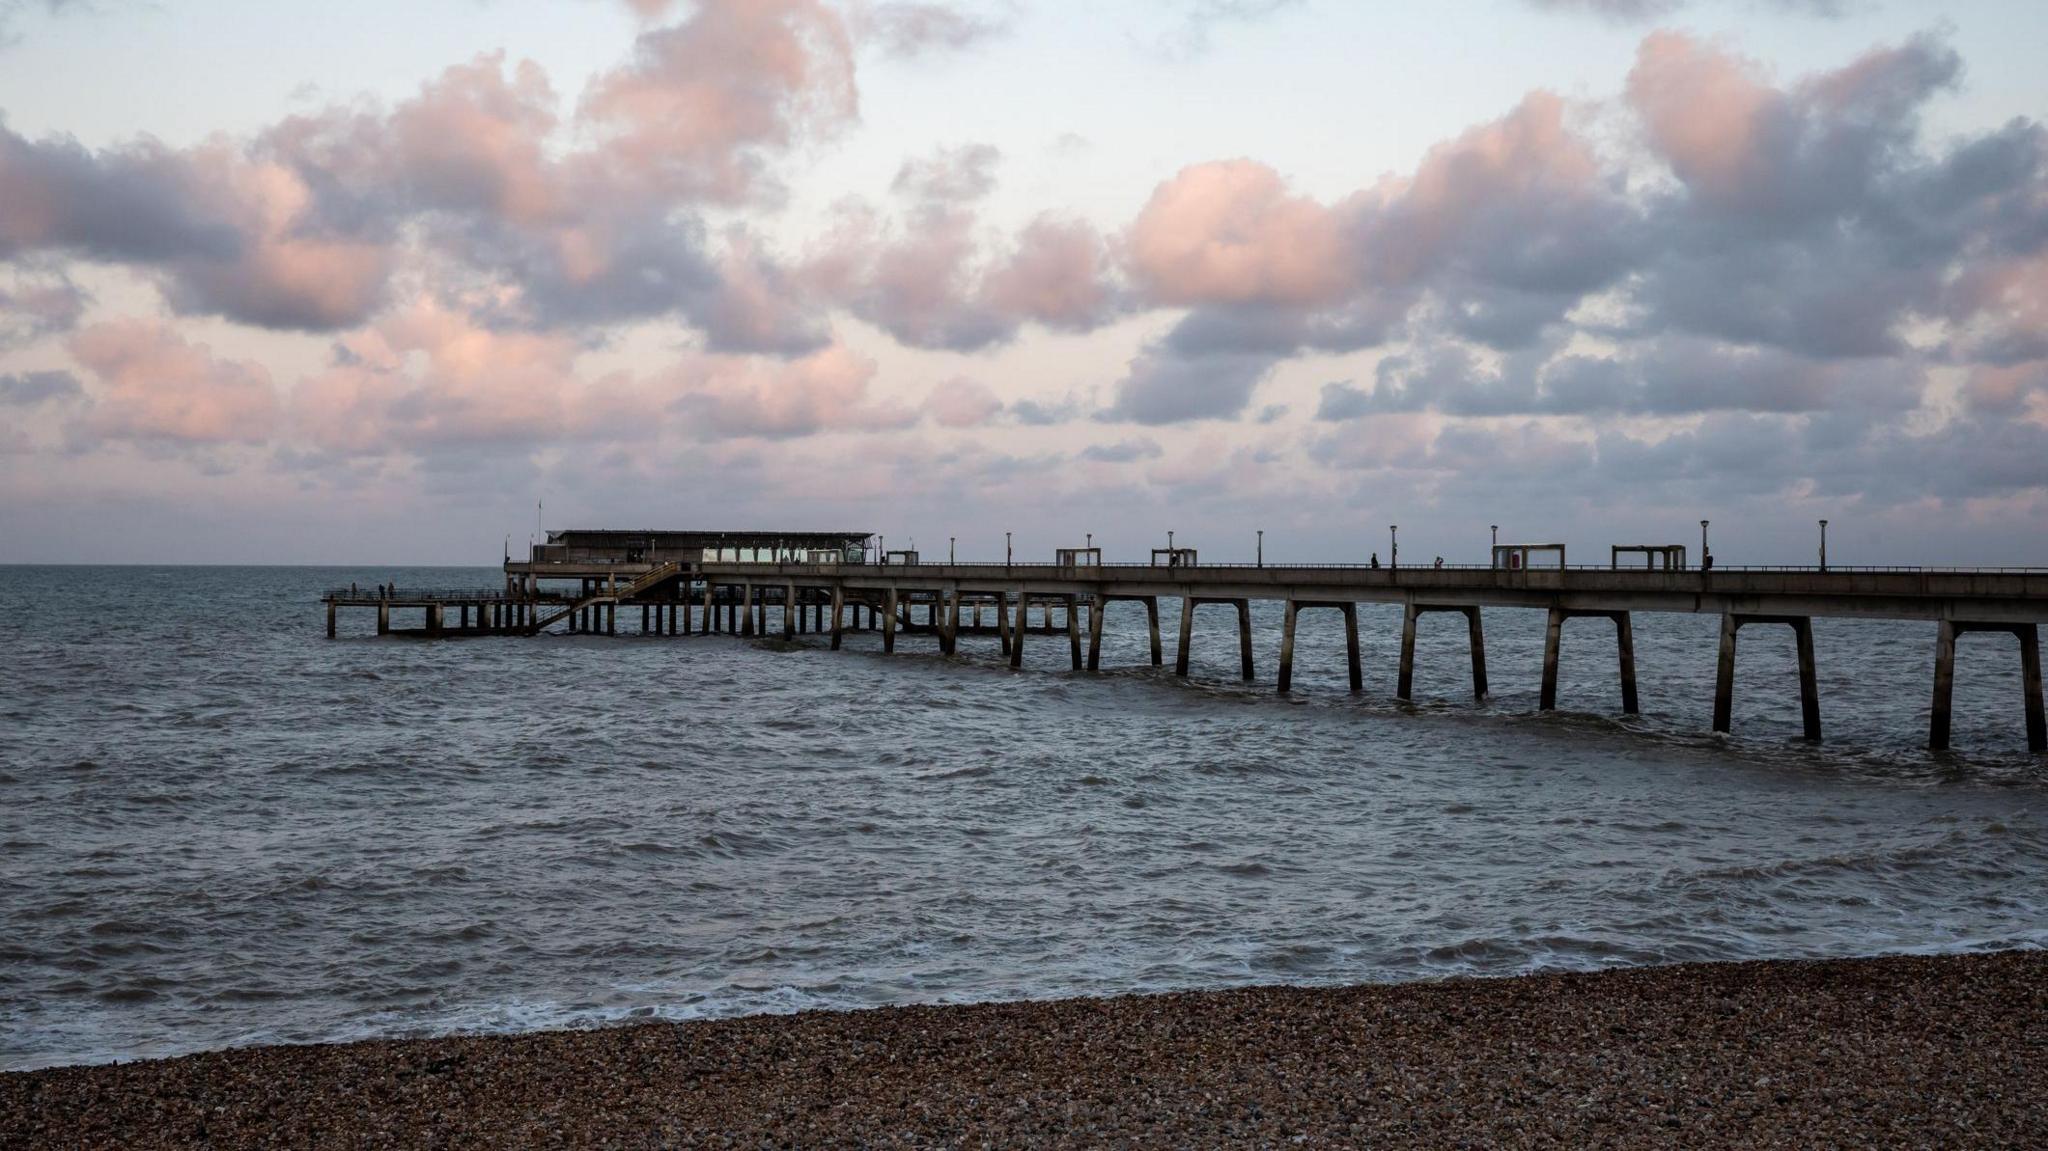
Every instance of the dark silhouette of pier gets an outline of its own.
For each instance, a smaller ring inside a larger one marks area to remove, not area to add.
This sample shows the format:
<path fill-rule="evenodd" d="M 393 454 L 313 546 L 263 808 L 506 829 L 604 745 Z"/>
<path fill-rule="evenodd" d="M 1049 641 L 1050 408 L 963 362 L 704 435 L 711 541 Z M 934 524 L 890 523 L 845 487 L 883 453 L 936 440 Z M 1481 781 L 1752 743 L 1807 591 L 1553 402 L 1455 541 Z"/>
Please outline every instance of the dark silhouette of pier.
<path fill-rule="evenodd" d="M 1250 607 L 1258 599 L 1284 605 L 1276 688 L 1291 691 L 1301 614 L 1335 610 L 1344 630 L 1350 688 L 1363 690 L 1356 607 L 1362 603 L 1396 604 L 1404 608 L 1397 697 L 1411 698 L 1417 632 L 1425 615 L 1454 612 L 1466 619 L 1474 695 L 1488 694 L 1482 609 L 1542 610 L 1548 613 L 1539 708 L 1555 709 L 1563 633 L 1572 620 L 1608 620 L 1617 630 L 1622 712 L 1639 711 L 1632 619 L 1635 612 L 1714 614 L 1722 617 L 1712 727 L 1730 730 L 1739 634 L 1748 625 L 1789 626 L 1797 651 L 1804 735 L 1818 741 L 1823 729 L 1811 628 L 1815 616 L 1925 620 L 1936 624 L 1929 747 L 1948 747 L 1957 637 L 1987 630 L 2017 636 L 2022 664 L 2022 709 L 2030 750 L 2048 751 L 2038 630 L 2048 611 L 2048 569 L 1685 567 L 1679 547 L 1616 548 L 1607 567 L 1565 566 L 1561 545 L 1496 545 L 1492 565 L 1204 564 L 1190 548 L 1160 549 L 1150 563 L 1104 564 L 1099 548 L 1063 549 L 1051 564 L 924 562 L 916 552 L 871 552 L 865 533 L 668 533 L 552 532 L 527 561 L 506 560 L 504 588 L 483 590 L 334 589 L 325 596 L 329 637 L 343 608 L 375 608 L 379 634 L 390 632 L 393 609 L 421 609 L 424 635 L 618 634 L 618 610 L 639 608 L 639 635 L 828 635 L 835 651 L 847 630 L 880 631 L 884 652 L 894 652 L 900 635 L 930 636 L 950 656 L 960 635 L 994 635 L 1012 667 L 1021 667 L 1028 637 L 1065 638 L 1073 670 L 1099 670 L 1103 622 L 1115 605 L 1137 605 L 1146 613 L 1152 665 L 1162 666 L 1161 599 L 1180 604 L 1175 673 L 1188 675 L 1197 611 L 1225 607 L 1235 614 L 1241 678 L 1256 676 Z M 1650 567 L 1623 567 L 1622 552 L 1652 552 Z M 1556 566 L 1530 566 L 1531 554 L 1554 549 Z"/>

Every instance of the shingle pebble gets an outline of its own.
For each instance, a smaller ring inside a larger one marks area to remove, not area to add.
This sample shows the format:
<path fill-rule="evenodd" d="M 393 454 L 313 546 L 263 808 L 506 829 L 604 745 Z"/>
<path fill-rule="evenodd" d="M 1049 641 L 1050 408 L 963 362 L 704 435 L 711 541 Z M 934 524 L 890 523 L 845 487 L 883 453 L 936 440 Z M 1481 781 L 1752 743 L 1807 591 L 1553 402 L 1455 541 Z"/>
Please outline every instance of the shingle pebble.
<path fill-rule="evenodd" d="M 1327 989 L 1261 988 L 1098 999 L 823 1012 L 560 1032 L 226 1050 L 173 1059 L 0 1074 L 0 1147 L 213 1148 L 1122 1146 L 1407 1147 L 2048 1147 L 2048 951 L 1981 955 L 1695 965 Z"/>

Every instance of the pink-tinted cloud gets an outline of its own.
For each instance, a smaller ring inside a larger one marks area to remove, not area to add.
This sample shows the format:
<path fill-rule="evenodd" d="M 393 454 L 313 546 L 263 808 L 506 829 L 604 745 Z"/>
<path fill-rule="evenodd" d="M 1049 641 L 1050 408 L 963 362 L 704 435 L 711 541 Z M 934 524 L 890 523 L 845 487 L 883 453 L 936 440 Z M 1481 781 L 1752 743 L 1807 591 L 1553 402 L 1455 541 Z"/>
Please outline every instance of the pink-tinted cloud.
<path fill-rule="evenodd" d="M 597 159 L 613 179 L 659 194 L 739 202 L 758 190 L 762 149 L 783 149 L 803 134 L 830 134 L 859 115 L 850 37 L 838 13 L 812 0 L 704 0 L 685 23 L 640 34 L 631 63 L 594 79 L 577 112 L 583 126 L 605 137 Z"/>
<path fill-rule="evenodd" d="M 995 149 L 969 145 L 906 162 L 891 189 L 908 202 L 901 219 L 892 219 L 862 199 L 840 204 L 831 230 L 809 254 L 800 277 L 819 300 L 837 304 L 912 346 L 968 351 L 983 349 L 1012 340 L 1026 321 L 1074 331 L 1090 329 L 1112 319 L 1117 302 L 1106 243 L 1087 223 L 1041 215 L 1009 242 L 983 225 L 977 205 L 994 187 Z"/>
<path fill-rule="evenodd" d="M 1704 196 L 1733 203 L 1767 178 L 1773 137 L 1790 133 L 1785 96 L 1770 86 L 1757 63 L 1727 54 L 1678 32 L 1655 32 L 1642 41 L 1625 92 L 1639 115 L 1650 143 L 1683 181 Z"/>
<path fill-rule="evenodd" d="M 466 444 L 530 444 L 577 437 L 575 400 L 587 390 L 576 374 L 577 341 L 563 334 L 492 329 L 431 299 L 420 299 L 338 342 L 332 367 L 299 383 L 293 395 L 292 418 L 300 439 L 330 453 L 372 455 Z"/>
<path fill-rule="evenodd" d="M 1168 304 L 1263 301 L 1299 304 L 1329 301 L 1341 295 L 1350 281 L 1345 227 L 1336 213 L 1311 199 L 1290 194 L 1277 171 L 1251 160 L 1232 160 L 1189 166 L 1158 188 L 1132 224 L 1127 240 L 1133 273 L 1157 301 Z"/>
<path fill-rule="evenodd" d="M 93 377 L 92 408 L 84 418 L 83 429 L 92 438 L 190 445 L 266 442 L 277 426 L 280 404 L 267 369 L 251 361 L 218 359 L 207 344 L 193 344 L 163 324 L 154 320 L 127 319 L 94 324 L 75 333 L 66 344 L 72 356 Z"/>
<path fill-rule="evenodd" d="M 924 404 L 924 408 L 941 427 L 962 428 L 981 425 L 991 420 L 1003 410 L 1004 404 L 1001 398 L 985 384 L 964 377 L 950 379 L 935 386 Z"/>
<path fill-rule="evenodd" d="M 1107 246 L 1098 232 L 1085 222 L 1042 216 L 1020 232 L 1006 261 L 988 271 L 980 290 L 989 305 L 1002 314 L 1032 320 L 1053 328 L 1087 330 L 1108 321 L 1115 308 Z"/>
<path fill-rule="evenodd" d="M 661 386 L 676 398 L 672 404 L 684 433 L 700 438 L 741 437 L 784 439 L 837 431 L 873 431 L 905 428 L 916 422 L 917 412 L 893 403 L 872 401 L 867 392 L 877 370 L 874 361 L 837 344 L 801 359 L 780 361 L 758 357 L 688 356 L 662 377 Z"/>

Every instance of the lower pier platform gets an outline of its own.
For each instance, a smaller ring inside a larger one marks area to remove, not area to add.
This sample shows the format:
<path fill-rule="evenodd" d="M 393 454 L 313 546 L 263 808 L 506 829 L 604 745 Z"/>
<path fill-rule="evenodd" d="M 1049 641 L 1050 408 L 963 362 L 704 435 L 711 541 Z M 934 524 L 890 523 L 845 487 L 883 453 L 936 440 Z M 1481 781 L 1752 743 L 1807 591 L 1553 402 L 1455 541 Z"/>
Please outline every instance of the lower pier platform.
<path fill-rule="evenodd" d="M 1715 732 L 1731 730 L 1738 632 L 1750 625 L 1788 625 L 1797 654 L 1803 735 L 1819 741 L 1822 724 L 1812 620 L 1817 617 L 1916 619 L 1937 625 L 1928 746 L 1939 751 L 1950 746 L 1953 672 L 1958 637 L 1984 631 L 2016 637 L 2022 666 L 2021 711 L 2030 751 L 2048 751 L 2038 627 L 2048 616 L 2048 570 L 1840 569 L 1381 568 L 1356 566 L 849 563 L 831 562 L 676 561 L 599 566 L 508 562 L 504 589 L 334 589 L 325 596 L 329 637 L 343 609 L 375 609 L 379 634 L 393 633 L 392 611 L 420 610 L 425 636 L 577 634 L 619 635 L 619 609 L 637 610 L 640 635 L 828 636 L 835 651 L 848 631 L 880 632 L 884 653 L 904 638 L 935 639 L 941 654 L 954 655 L 960 635 L 994 637 L 1011 667 L 1022 667 L 1028 640 L 1063 638 L 1072 669 L 1100 670 L 1103 619 L 1118 604 L 1145 610 L 1151 665 L 1164 666 L 1160 601 L 1176 601 L 1180 615 L 1173 674 L 1189 675 L 1197 610 L 1228 607 L 1236 624 L 1239 678 L 1254 683 L 1257 674 L 1251 604 L 1277 601 L 1285 611 L 1275 687 L 1293 691 L 1296 637 L 1302 613 L 1333 609 L 1343 623 L 1349 688 L 1363 690 L 1356 608 L 1361 603 L 1399 604 L 1403 610 L 1397 699 L 1411 699 L 1418 629 L 1427 615 L 1457 612 L 1467 620 L 1474 698 L 1489 694 L 1482 609 L 1534 609 L 1548 612 L 1539 708 L 1556 709 L 1566 622 L 1602 618 L 1616 627 L 1621 713 L 1639 713 L 1633 612 L 1717 613 L 1722 619 L 1713 714 Z"/>

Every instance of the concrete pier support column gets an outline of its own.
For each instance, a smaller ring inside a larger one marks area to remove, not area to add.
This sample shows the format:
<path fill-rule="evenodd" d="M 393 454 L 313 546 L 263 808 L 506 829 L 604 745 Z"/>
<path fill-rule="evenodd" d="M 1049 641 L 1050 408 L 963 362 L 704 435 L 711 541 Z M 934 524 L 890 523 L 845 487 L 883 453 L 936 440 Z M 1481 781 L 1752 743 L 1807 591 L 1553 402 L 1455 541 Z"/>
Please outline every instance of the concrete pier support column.
<path fill-rule="evenodd" d="M 1810 616 L 1746 616 L 1727 612 L 1723 618 L 1719 665 L 1717 670 L 1714 731 L 1725 733 L 1732 729 L 1732 704 L 1737 631 L 1744 625 L 1754 623 L 1781 623 L 1792 627 L 1795 637 L 1800 684 L 1804 738 L 1818 742 L 1822 737 L 1817 680 Z"/>
<path fill-rule="evenodd" d="M 429 636 L 438 637 L 443 634 L 443 609 L 441 604 L 430 604 L 427 609 L 427 632 Z"/>
<path fill-rule="evenodd" d="M 702 617 L 700 634 L 708 635 L 712 632 L 714 625 L 714 589 L 712 583 L 706 582 L 702 598 Z"/>
<path fill-rule="evenodd" d="M 1006 657 L 1010 654 L 1012 645 L 1009 609 L 1006 595 L 997 595 L 994 603 L 996 622 L 1000 643 L 1001 654 Z"/>
<path fill-rule="evenodd" d="M 1355 693 L 1362 692 L 1362 665 L 1357 622 L 1357 608 L 1355 603 L 1345 602 L 1340 607 L 1344 622 L 1346 643 L 1348 680 L 1350 690 Z"/>
<path fill-rule="evenodd" d="M 1396 698 L 1406 702 L 1412 700 L 1412 689 L 1415 649 L 1420 610 L 1414 602 L 1405 604 L 1398 671 Z M 1551 666 L 1547 656 L 1546 669 Z M 1551 682 L 1546 678 L 1546 684 Z"/>
<path fill-rule="evenodd" d="M 388 634 L 390 630 L 389 621 L 389 603 L 380 601 L 378 605 L 377 634 L 382 635 Z"/>
<path fill-rule="evenodd" d="M 1639 700 L 1637 686 L 1631 614 L 1625 610 L 1613 614 L 1616 627 L 1623 710 L 1624 714 L 1632 715 L 1639 714 Z M 1804 649 L 1802 668 L 1811 669 L 1810 633 Z"/>
<path fill-rule="evenodd" d="M 830 650 L 839 651 L 842 645 L 844 608 L 843 589 L 834 585 L 831 596 Z"/>
<path fill-rule="evenodd" d="M 1151 662 L 1154 667 L 1163 666 L 1163 658 L 1159 618 L 1158 600 L 1156 596 L 1147 596 L 1144 600 L 1147 612 Z"/>
<path fill-rule="evenodd" d="M 2044 710 L 2043 677 L 2038 625 L 2030 623 L 2014 628 L 2020 643 L 2025 720 L 2029 750 L 2035 753 L 2048 752 L 2048 710 Z"/>
<path fill-rule="evenodd" d="M 960 619 L 961 596 L 959 589 L 955 586 L 946 596 L 943 630 L 941 634 L 941 650 L 944 655 L 951 656 L 957 654 L 957 637 Z"/>
<path fill-rule="evenodd" d="M 1795 617 L 1788 621 L 1794 630 L 1801 692 L 1803 733 L 1806 740 L 1817 742 L 1823 739 L 1817 681 L 1817 672 L 1810 617 Z"/>
<path fill-rule="evenodd" d="M 604 605 L 605 621 L 605 631 L 607 635 L 616 635 L 616 603 Z"/>
<path fill-rule="evenodd" d="M 1027 627 L 1028 596 L 1020 590 L 1017 595 L 1015 611 L 1015 625 L 1011 631 L 1009 652 L 1010 666 L 1014 669 L 1021 669 L 1024 650 L 1024 640 Z"/>
<path fill-rule="evenodd" d="M 786 584 L 784 589 L 785 593 L 781 620 L 782 624 L 782 636 L 785 641 L 793 640 L 795 633 L 795 614 L 799 610 L 796 600 L 796 587 L 792 584 Z"/>
<path fill-rule="evenodd" d="M 1190 654 L 1195 603 L 1193 597 L 1184 595 L 1181 600 L 1181 616 L 1178 649 L 1175 674 L 1184 678 L 1188 676 L 1190 664 Z"/>
<path fill-rule="evenodd" d="M 754 625 L 754 586 L 750 581 L 743 585 L 737 633 L 744 637 L 751 637 L 757 634 Z"/>
<path fill-rule="evenodd" d="M 1241 671 L 1241 679 L 1246 682 L 1251 682 L 1255 678 L 1252 634 L 1249 599 L 1239 599 L 1234 601 L 1237 613 L 1240 647 Z"/>
<path fill-rule="evenodd" d="M 895 649 L 895 642 L 898 623 L 899 593 L 893 586 L 886 590 L 886 607 L 883 637 L 883 652 L 892 654 Z"/>
<path fill-rule="evenodd" d="M 1480 606 L 1475 605 L 1464 610 L 1468 621 L 1468 633 L 1471 658 L 1473 687 L 1476 699 L 1484 700 L 1489 694 L 1484 637 Z M 1631 670 L 1628 681 L 1632 686 L 1632 654 L 1628 666 Z"/>
<path fill-rule="evenodd" d="M 1104 611 L 1107 599 L 1099 594 L 1091 600 L 1089 618 L 1089 632 L 1087 669 L 1092 672 L 1099 671 Z"/>
<path fill-rule="evenodd" d="M 1283 631 L 1277 675 L 1277 690 L 1279 694 L 1289 694 L 1291 687 L 1298 608 L 1297 602 L 1291 597 L 1284 602 Z"/>
<path fill-rule="evenodd" d="M 331 639 L 335 638 L 337 633 L 337 605 L 331 599 L 326 606 L 326 636 Z"/>
<path fill-rule="evenodd" d="M 641 614 L 640 631 L 643 635 L 647 634 L 651 634 L 651 628 L 650 605 L 642 603 L 641 608 Z"/>
<path fill-rule="evenodd" d="M 1732 701 L 1736 656 L 1737 635 L 1740 625 L 1734 613 L 1724 613 L 1720 636 L 1712 730 L 1721 733 L 1729 733 L 1732 726 Z"/>
<path fill-rule="evenodd" d="M 1562 608 L 1552 607 L 1548 612 L 1545 641 L 1544 658 L 1539 699 L 1539 710 L 1554 710 L 1556 706 L 1562 628 L 1566 615 Z"/>
<path fill-rule="evenodd" d="M 1066 627 L 1070 645 L 1070 654 L 1071 670 L 1080 671 L 1083 667 L 1082 645 L 1079 627 L 1079 597 L 1069 594 L 1064 600 Z"/>
<path fill-rule="evenodd" d="M 1938 626 L 1933 706 L 1931 711 L 1929 746 L 1931 750 L 1947 750 L 1950 741 L 1952 688 L 1956 637 L 1971 631 L 2005 632 L 2015 636 L 2020 650 L 2024 721 L 2029 751 L 2036 753 L 2048 751 L 2048 708 L 2044 708 L 2043 683 L 2038 624 L 1984 623 L 1944 620 Z"/>

